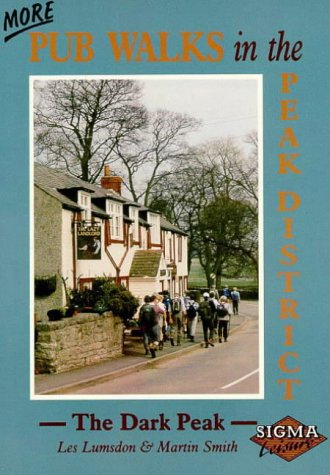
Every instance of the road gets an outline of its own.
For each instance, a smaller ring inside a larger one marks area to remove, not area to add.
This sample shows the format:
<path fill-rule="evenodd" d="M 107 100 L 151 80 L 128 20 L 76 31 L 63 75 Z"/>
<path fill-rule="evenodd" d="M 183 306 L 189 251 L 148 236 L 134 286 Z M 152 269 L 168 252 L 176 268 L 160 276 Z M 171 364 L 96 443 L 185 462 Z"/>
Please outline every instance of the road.
<path fill-rule="evenodd" d="M 259 339 L 258 302 L 247 302 L 244 309 L 246 321 L 236 332 L 230 335 L 227 343 L 216 343 L 214 348 L 201 348 L 173 359 L 156 361 L 153 365 L 144 370 L 91 386 L 73 391 L 72 394 L 104 395 L 169 395 L 173 396 L 208 395 L 212 397 L 218 395 L 224 398 L 230 395 L 237 397 L 256 396 L 259 392 L 260 383 L 259 378 L 259 356 L 260 350 Z"/>

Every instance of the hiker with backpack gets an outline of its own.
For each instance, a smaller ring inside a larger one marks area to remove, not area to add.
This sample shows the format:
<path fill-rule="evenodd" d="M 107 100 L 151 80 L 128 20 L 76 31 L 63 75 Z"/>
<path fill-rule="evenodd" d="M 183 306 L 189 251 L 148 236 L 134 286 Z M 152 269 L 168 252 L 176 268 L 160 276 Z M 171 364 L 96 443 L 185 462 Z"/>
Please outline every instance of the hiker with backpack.
<path fill-rule="evenodd" d="M 175 346 L 174 340 L 176 337 L 176 341 L 177 347 L 181 345 L 182 332 L 183 326 L 183 320 L 186 313 L 186 309 L 183 297 L 182 297 L 176 292 L 174 298 L 172 301 L 171 305 L 170 328 L 169 336 L 170 340 L 172 346 Z"/>
<path fill-rule="evenodd" d="M 195 299 L 190 299 L 188 304 L 187 307 L 187 336 L 190 340 L 192 342 L 196 341 L 195 340 L 195 336 L 197 324 L 198 316 L 198 303 L 193 300 Z"/>
<path fill-rule="evenodd" d="M 234 287 L 232 292 L 231 293 L 231 297 L 233 309 L 233 314 L 236 315 L 234 314 L 238 315 L 238 310 L 240 298 L 240 293 L 237 288 L 238 287 Z"/>
<path fill-rule="evenodd" d="M 155 305 L 151 303 L 152 300 L 150 296 L 145 296 L 144 303 L 140 309 L 139 316 L 139 324 L 143 332 L 143 345 L 145 349 L 145 355 L 151 354 L 152 358 L 156 358 L 156 350 L 159 348 L 160 334 L 159 317 L 155 309 Z"/>
<path fill-rule="evenodd" d="M 200 303 L 199 308 L 199 314 L 201 318 L 203 328 L 204 342 L 205 343 L 201 345 L 207 348 L 210 346 L 214 347 L 213 339 L 214 335 L 214 314 L 209 301 L 209 293 L 205 292 L 203 295 L 204 300 Z"/>
<path fill-rule="evenodd" d="M 221 343 L 223 337 L 225 342 L 227 342 L 229 334 L 230 316 L 230 309 L 229 304 L 227 301 L 227 297 L 221 295 L 219 304 L 216 310 L 218 325 L 218 337 L 219 343 Z"/>
<path fill-rule="evenodd" d="M 216 311 L 219 304 L 219 302 L 217 299 L 214 291 L 210 291 L 209 294 L 209 302 L 212 312 L 213 316 L 214 334 L 216 334 L 217 333 L 218 323 L 217 315 Z"/>
<path fill-rule="evenodd" d="M 166 331 L 166 325 L 167 327 L 166 318 L 166 308 L 163 302 L 164 299 L 162 294 L 154 294 L 152 297 L 151 305 L 153 305 L 158 318 L 158 322 L 160 329 L 159 338 L 159 350 L 163 350 L 164 344 L 164 335 Z"/>
<path fill-rule="evenodd" d="M 225 285 L 225 286 L 222 292 L 222 296 L 225 296 L 227 299 L 228 301 L 231 297 L 231 293 L 229 289 L 228 285 Z"/>

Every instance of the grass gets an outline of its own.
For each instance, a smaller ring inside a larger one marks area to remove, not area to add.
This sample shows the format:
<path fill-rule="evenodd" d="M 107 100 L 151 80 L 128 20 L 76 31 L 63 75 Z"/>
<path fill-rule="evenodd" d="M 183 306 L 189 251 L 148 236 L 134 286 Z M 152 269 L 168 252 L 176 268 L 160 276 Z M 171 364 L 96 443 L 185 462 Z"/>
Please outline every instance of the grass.
<path fill-rule="evenodd" d="M 200 288 L 207 287 L 207 282 L 202 268 L 199 263 L 198 259 L 193 259 L 191 268 L 190 273 L 188 279 L 188 288 Z M 237 278 L 231 278 L 223 277 L 221 283 L 222 289 L 226 284 L 230 287 L 237 287 L 241 289 L 249 288 L 258 286 L 258 281 L 254 278 L 245 277 Z"/>

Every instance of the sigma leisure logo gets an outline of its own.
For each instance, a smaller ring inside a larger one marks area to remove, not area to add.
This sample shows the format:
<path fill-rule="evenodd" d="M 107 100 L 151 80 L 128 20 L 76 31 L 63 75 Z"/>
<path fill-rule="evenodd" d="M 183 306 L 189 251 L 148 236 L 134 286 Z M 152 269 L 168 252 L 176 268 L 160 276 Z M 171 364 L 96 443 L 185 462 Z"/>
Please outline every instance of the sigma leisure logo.
<path fill-rule="evenodd" d="M 259 454 L 260 457 L 268 454 L 272 455 L 276 455 L 285 460 L 290 462 L 306 452 L 314 448 L 328 438 L 318 433 L 316 425 L 305 425 L 290 416 L 288 416 L 271 425 L 258 425 L 256 434 L 250 440 L 261 446 Z"/>

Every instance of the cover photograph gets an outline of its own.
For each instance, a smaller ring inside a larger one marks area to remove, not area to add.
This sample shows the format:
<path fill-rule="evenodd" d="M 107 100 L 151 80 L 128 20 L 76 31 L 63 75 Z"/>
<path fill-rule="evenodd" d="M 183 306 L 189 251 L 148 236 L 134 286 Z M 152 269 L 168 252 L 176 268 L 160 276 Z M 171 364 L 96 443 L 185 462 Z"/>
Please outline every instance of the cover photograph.
<path fill-rule="evenodd" d="M 115 0 L 24 2 L 4 1 L 1 7 L 2 29 L 1 63 L 2 201 L 2 300 L 4 304 L 2 338 L 2 451 L 0 470 L 7 474 L 55 474 L 62 469 L 74 474 L 170 472 L 206 473 L 329 473 L 329 331 L 327 302 L 329 283 L 329 173 L 326 161 L 329 132 L 328 26 L 330 9 L 326 1 L 253 2 Z"/>

